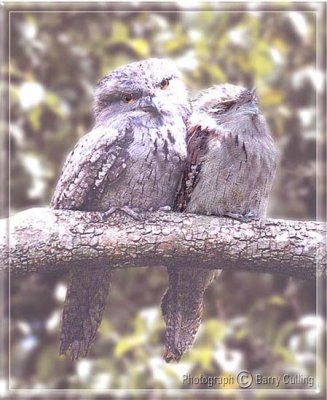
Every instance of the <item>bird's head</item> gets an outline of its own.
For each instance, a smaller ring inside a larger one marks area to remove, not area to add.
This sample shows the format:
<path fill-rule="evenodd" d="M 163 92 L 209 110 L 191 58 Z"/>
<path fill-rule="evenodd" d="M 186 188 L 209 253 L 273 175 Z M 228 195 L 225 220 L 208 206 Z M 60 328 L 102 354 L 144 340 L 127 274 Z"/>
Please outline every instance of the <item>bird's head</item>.
<path fill-rule="evenodd" d="M 219 125 L 244 116 L 253 116 L 259 114 L 258 100 L 254 90 L 249 90 L 242 87 L 230 84 L 223 84 L 221 85 L 217 85 L 201 92 L 193 102 L 193 113 L 189 120 L 189 126 L 200 126 L 209 130 L 214 130 Z"/>
<path fill-rule="evenodd" d="M 187 91 L 185 86 L 180 78 L 179 72 L 170 60 L 153 58 L 142 61 L 134 62 L 118 68 L 113 71 L 100 80 L 96 88 L 95 95 L 94 110 L 96 121 L 100 122 L 117 115 L 136 113 L 137 114 L 145 113 L 150 117 L 156 118 L 181 116 L 185 121 L 190 113 L 190 108 Z"/>

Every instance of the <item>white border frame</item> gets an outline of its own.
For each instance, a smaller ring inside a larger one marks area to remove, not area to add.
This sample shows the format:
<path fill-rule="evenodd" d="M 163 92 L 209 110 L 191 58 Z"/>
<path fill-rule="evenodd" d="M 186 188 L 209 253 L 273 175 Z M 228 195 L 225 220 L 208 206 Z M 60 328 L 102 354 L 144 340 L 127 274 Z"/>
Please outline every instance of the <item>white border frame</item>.
<path fill-rule="evenodd" d="M 11 298 L 10 294 L 11 278 L 10 258 L 9 260 L 9 319 L 8 330 L 9 338 L 8 361 L 8 394 L 24 395 L 26 397 L 42 395 L 60 396 L 67 395 L 78 395 L 83 396 L 98 395 L 102 394 L 124 396 L 133 395 L 156 394 L 166 397 L 177 395 L 182 397 L 197 394 L 210 397 L 218 395 L 229 396 L 241 393 L 246 394 L 253 394 L 268 395 L 274 397 L 282 397 L 293 396 L 297 394 L 311 395 L 316 396 L 320 394 L 321 380 L 324 372 L 319 369 L 318 354 L 323 347 L 316 336 L 316 389 L 273 389 L 269 388 L 263 389 L 258 388 L 238 389 L 142 389 L 50 389 L 10 389 L 11 356 L 10 347 L 11 339 L 10 335 L 11 313 Z M 9 10 L 8 15 L 8 41 L 9 43 L 8 52 L 9 75 L 8 80 L 9 94 L 8 92 L 9 132 L 11 122 L 10 107 L 11 103 L 10 90 L 11 79 L 10 75 L 11 67 L 11 15 L 21 13 L 72 13 L 76 14 L 81 13 L 109 13 L 118 11 L 97 10 L 93 11 L 83 10 L 29 10 Z M 316 16 L 316 72 L 322 64 L 320 40 L 321 34 L 320 29 L 321 20 L 323 16 L 323 8 L 319 2 L 299 2 L 302 4 L 314 6 L 313 11 L 299 10 L 292 10 L 288 9 L 289 3 L 285 4 L 285 10 L 259 10 L 263 13 L 293 12 L 308 13 L 314 13 Z M 319 190 L 321 177 L 318 166 L 318 162 L 321 156 L 321 148 L 319 144 L 321 132 L 319 113 L 320 113 L 320 96 L 318 90 L 316 92 L 316 110 L 317 114 L 316 137 L 316 212 L 316 221 L 320 216 Z M 222 8 L 210 10 L 203 10 L 200 5 L 198 9 L 192 0 L 188 6 L 183 7 L 180 2 L 167 1 L 168 4 L 179 6 L 182 13 L 193 12 L 248 13 L 258 12 L 258 10 L 228 10 L 224 9 L 225 3 L 222 4 Z M 316 316 L 322 308 L 320 303 L 319 292 L 320 284 L 317 276 L 316 281 Z M 163 11 L 142 9 L 140 10 L 122 10 L 121 13 L 159 12 L 164 13 L 168 13 L 173 12 L 168 10 Z M 262 3 L 266 6 L 277 7 L 283 3 L 272 3 L 264 1 Z M 9 160 L 8 171 L 8 176 L 10 181 L 10 156 L 11 152 L 10 145 L 10 141 L 8 141 Z M 16 6 L 23 4 L 14 0 L 8 4 Z M 90 1 L 77 1 L 81 5 L 89 5 Z M 44 1 L 50 6 L 55 6 L 56 3 L 49 1 Z M 11 200 L 9 190 L 9 216 L 10 218 Z M 62 3 L 66 6 L 71 5 L 63 0 L 57 3 Z M 146 0 L 138 3 L 138 4 L 150 2 L 152 0 Z M 210 0 L 204 7 L 209 7 L 212 3 Z M 235 5 L 241 3 L 238 1 L 230 2 Z M 191 10 L 192 7 L 196 8 Z"/>

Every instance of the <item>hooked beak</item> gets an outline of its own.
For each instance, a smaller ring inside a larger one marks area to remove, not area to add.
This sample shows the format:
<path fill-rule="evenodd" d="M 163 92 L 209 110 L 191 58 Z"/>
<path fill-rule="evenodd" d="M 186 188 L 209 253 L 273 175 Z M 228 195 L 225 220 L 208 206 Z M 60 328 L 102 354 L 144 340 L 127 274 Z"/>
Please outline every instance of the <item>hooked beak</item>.
<path fill-rule="evenodd" d="M 147 112 L 151 112 L 159 114 L 160 113 L 159 108 L 159 104 L 158 106 L 157 100 L 155 96 L 144 96 L 140 101 L 140 108 L 145 111 Z"/>

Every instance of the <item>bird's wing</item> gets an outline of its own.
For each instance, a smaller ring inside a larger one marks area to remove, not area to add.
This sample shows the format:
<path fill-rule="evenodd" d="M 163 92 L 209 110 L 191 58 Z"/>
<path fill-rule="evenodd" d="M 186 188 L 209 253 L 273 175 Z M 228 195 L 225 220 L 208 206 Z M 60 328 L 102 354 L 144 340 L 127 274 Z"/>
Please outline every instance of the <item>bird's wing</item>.
<path fill-rule="evenodd" d="M 132 128 L 128 122 L 123 126 L 113 122 L 111 125 L 98 127 L 94 129 L 80 139 L 69 155 L 64 165 L 62 173 L 57 185 L 50 205 L 54 208 L 59 209 L 86 209 L 88 200 L 90 195 L 95 196 L 94 190 L 98 195 L 103 189 L 105 183 L 112 182 L 118 179 L 126 168 L 126 162 L 128 157 L 127 146 L 127 142 L 132 138 Z"/>
<path fill-rule="evenodd" d="M 191 194 L 198 181 L 198 177 L 203 163 L 203 158 L 206 153 L 208 142 L 213 134 L 207 129 L 203 129 L 199 126 L 189 132 L 187 144 L 187 160 L 186 165 L 180 186 L 175 201 L 175 209 L 179 211 L 184 211 L 186 208 L 190 199 Z"/>

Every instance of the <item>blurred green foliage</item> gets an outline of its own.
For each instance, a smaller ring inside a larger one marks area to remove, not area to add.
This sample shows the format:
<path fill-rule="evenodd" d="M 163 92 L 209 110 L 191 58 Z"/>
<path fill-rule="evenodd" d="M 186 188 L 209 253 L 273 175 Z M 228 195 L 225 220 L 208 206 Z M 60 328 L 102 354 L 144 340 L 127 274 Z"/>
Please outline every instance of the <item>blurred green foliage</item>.
<path fill-rule="evenodd" d="M 97 5 L 98 13 L 78 12 L 71 6 L 63 6 L 71 12 L 28 12 L 11 14 L 10 44 L 11 154 L 11 213 L 33 206 L 42 206 L 48 203 L 67 153 L 79 138 L 92 127 L 92 93 L 97 80 L 114 68 L 128 62 L 149 57 L 169 57 L 178 65 L 193 96 L 199 90 L 218 83 L 228 82 L 256 88 L 280 152 L 280 164 L 270 203 L 270 216 L 283 218 L 314 219 L 316 212 L 316 91 L 322 90 L 322 72 L 315 70 L 316 48 L 316 24 L 313 12 L 280 12 L 234 12 L 184 11 L 175 6 L 154 5 L 149 12 L 136 5 L 131 13 L 120 11 L 117 4 Z M 278 376 L 285 373 L 315 376 L 315 327 L 318 336 L 324 334 L 324 321 L 316 316 L 316 283 L 290 280 L 285 277 L 244 273 L 226 273 L 208 290 L 203 323 L 194 347 L 178 365 L 167 365 L 161 360 L 164 326 L 158 307 L 167 283 L 165 269 L 141 270 L 116 271 L 106 316 L 88 359 L 73 363 L 64 357 L 58 358 L 59 323 L 64 294 L 64 277 L 60 274 L 40 274 L 12 280 L 11 295 L 11 385 L 17 388 L 166 388 L 193 387 L 182 383 L 184 374 L 214 376 L 235 375 L 242 369 Z"/>

